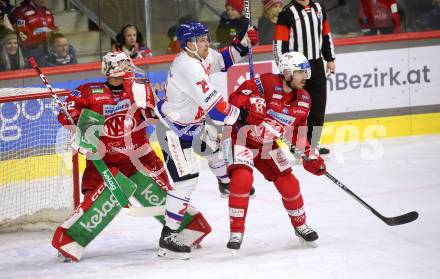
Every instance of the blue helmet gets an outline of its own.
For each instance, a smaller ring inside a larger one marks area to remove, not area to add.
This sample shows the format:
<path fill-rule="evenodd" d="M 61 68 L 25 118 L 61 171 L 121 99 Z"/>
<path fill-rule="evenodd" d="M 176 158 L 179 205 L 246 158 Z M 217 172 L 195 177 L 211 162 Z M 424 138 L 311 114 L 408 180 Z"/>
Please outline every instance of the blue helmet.
<path fill-rule="evenodd" d="M 186 44 L 188 41 L 195 42 L 196 38 L 200 36 L 207 35 L 209 32 L 207 26 L 200 22 L 192 21 L 188 21 L 186 22 L 181 24 L 178 28 L 176 32 L 176 35 L 179 42 L 180 47 L 185 50 Z"/>

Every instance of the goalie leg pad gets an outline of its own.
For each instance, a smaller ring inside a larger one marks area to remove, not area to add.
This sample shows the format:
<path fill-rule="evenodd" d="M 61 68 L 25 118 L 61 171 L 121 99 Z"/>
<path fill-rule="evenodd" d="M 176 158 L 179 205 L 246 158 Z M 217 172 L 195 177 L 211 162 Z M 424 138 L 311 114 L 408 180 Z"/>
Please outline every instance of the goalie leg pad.
<path fill-rule="evenodd" d="M 186 224 L 185 223 L 185 217 L 191 217 L 187 219 L 190 221 L 185 227 L 181 226 L 178 231 L 180 231 L 179 236 L 183 243 L 188 246 L 198 246 L 201 242 L 212 230 L 211 226 L 209 224 L 202 214 L 200 212 L 193 216 L 187 213 L 184 217 L 184 221 L 182 221 L 182 225 Z"/>
<path fill-rule="evenodd" d="M 70 257 L 74 260 L 79 261 L 83 253 L 85 247 L 111 222 L 121 209 L 117 201 L 105 184 L 100 184 L 102 185 L 89 195 L 85 196 L 85 200 L 77 207 L 69 218 L 62 224 L 57 229 L 52 240 L 52 244 L 63 256 Z M 136 184 L 114 168 L 109 169 L 115 177 L 123 192 L 128 198 L 132 196 L 136 188 Z"/>

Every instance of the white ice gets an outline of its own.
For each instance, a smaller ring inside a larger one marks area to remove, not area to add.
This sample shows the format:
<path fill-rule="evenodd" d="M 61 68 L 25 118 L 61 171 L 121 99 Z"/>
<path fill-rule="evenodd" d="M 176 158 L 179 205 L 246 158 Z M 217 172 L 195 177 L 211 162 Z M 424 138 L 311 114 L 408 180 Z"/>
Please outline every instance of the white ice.
<path fill-rule="evenodd" d="M 319 233 L 319 246 L 315 248 L 302 247 L 294 234 L 277 192 L 271 184 L 263 180 L 261 174 L 256 174 L 255 185 L 258 196 L 250 201 L 246 232 L 242 248 L 234 258 L 226 248 L 229 226 L 227 200 L 219 197 L 215 178 L 204 168 L 201 174 L 199 185 L 193 195 L 193 202 L 203 211 L 214 230 L 204 241 L 202 249 L 194 250 L 189 261 L 161 259 L 156 256 L 161 225 L 151 218 L 130 217 L 123 213 L 98 237 L 87 248 L 81 263 L 67 264 L 57 262 L 56 251 L 50 246 L 51 232 L 16 233 L 0 234 L 0 278 L 159 278 L 291 278 L 345 278 L 349 279 L 404 278 L 440 279 L 440 136 L 426 136 L 383 140 L 379 143 L 383 146 L 384 154 L 373 160 L 366 160 L 361 149 L 373 150 L 370 145 L 363 143 L 338 158 L 331 156 L 327 163 L 328 170 L 353 191 L 384 215 L 393 216 L 416 210 L 420 215 L 419 219 L 409 224 L 392 227 L 388 226 L 364 208 L 356 201 L 325 177 L 315 177 L 305 172 L 301 166 L 294 166 L 294 172 L 300 181 L 306 208 L 308 224 Z M 337 146 L 330 146 L 335 153 Z"/>

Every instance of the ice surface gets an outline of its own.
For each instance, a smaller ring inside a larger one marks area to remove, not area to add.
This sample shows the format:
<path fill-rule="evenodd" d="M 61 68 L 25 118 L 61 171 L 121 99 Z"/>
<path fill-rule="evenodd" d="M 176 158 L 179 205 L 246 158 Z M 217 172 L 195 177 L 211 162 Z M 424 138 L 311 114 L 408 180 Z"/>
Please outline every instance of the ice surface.
<path fill-rule="evenodd" d="M 251 200 L 247 221 L 246 233 L 241 251 L 233 258 L 226 247 L 229 231 L 227 200 L 219 197 L 215 178 L 205 167 L 191 201 L 205 214 L 214 231 L 204 240 L 202 249 L 194 250 L 189 261 L 159 259 L 156 255 L 161 225 L 152 218 L 130 217 L 124 212 L 96 239 L 88 246 L 81 263 L 65 264 L 57 262 L 56 251 L 50 246 L 51 232 L 16 233 L 0 234 L 0 278 L 161 278 L 253 278 L 345 278 L 349 279 L 396 278 L 440 278 L 440 136 L 426 136 L 384 140 L 380 142 L 384 153 L 373 160 L 363 159 L 362 149 L 372 151 L 372 146 L 364 143 L 336 158 L 333 153 L 341 147 L 331 146 L 333 154 L 327 164 L 328 170 L 348 187 L 385 216 L 393 216 L 416 210 L 421 215 L 417 221 L 401 226 L 389 227 L 325 177 L 316 177 L 308 174 L 299 166 L 294 166 L 294 172 L 300 181 L 306 208 L 308 224 L 320 234 L 319 245 L 316 249 L 301 246 L 293 231 L 275 188 L 256 173 L 255 185 L 257 197 Z"/>

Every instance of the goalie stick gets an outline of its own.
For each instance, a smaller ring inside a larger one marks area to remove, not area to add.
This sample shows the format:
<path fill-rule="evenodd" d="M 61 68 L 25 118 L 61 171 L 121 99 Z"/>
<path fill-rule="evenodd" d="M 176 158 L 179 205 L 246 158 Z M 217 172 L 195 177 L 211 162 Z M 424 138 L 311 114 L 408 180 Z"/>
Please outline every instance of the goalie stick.
<path fill-rule="evenodd" d="M 118 202 L 119 205 L 122 209 L 126 206 L 131 206 L 131 205 L 124 193 L 122 191 L 120 186 L 108 168 L 100 158 L 99 160 L 92 160 L 92 161 L 99 172 L 101 176 L 107 185 L 112 194 Z M 30 57 L 28 60 L 33 69 L 36 71 L 45 85 L 49 90 L 53 98 L 57 104 L 68 119 L 71 124 L 76 126 L 74 121 L 68 112 L 66 107 L 64 103 L 60 100 L 58 96 L 53 89 L 45 75 L 44 75 L 33 57 Z"/>
<path fill-rule="evenodd" d="M 418 212 L 414 211 L 409 212 L 405 214 L 393 217 L 386 217 L 381 214 L 371 206 L 363 200 L 353 192 L 341 182 L 328 172 L 327 171 L 324 175 L 347 193 L 377 217 L 385 223 L 390 226 L 394 226 L 409 223 L 415 221 L 418 217 Z M 263 126 L 268 130 L 274 135 L 289 145 L 291 144 L 281 133 L 277 131 L 267 123 L 263 121 Z"/>

